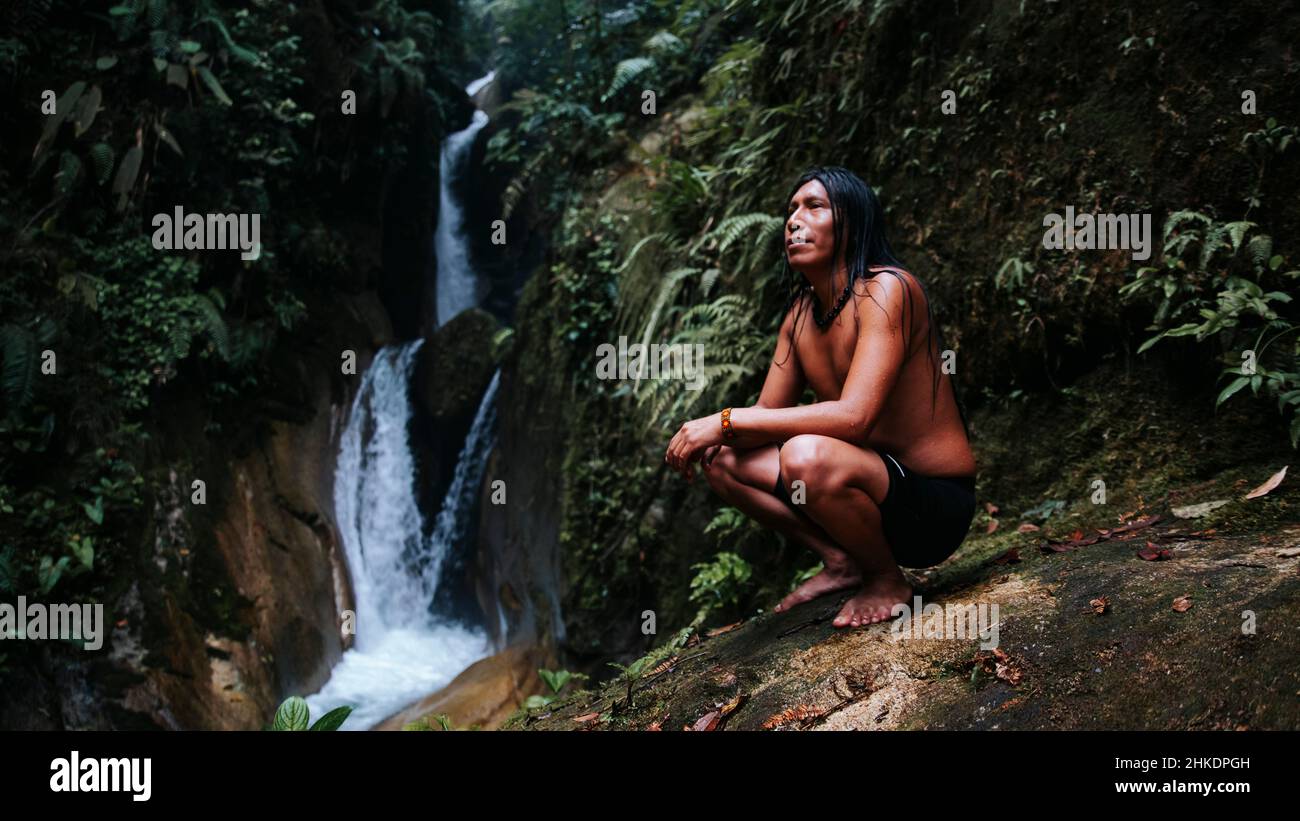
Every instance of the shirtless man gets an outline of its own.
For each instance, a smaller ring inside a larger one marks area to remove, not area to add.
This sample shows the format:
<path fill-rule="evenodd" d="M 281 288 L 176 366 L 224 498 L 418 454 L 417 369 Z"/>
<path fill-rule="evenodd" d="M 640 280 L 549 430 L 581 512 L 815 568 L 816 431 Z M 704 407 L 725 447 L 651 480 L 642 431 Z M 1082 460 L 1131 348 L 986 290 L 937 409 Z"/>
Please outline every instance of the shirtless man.
<path fill-rule="evenodd" d="M 894 604 L 909 602 L 913 591 L 899 567 L 929 567 L 949 557 L 963 541 L 974 515 L 975 462 L 950 376 L 941 372 L 928 297 L 916 276 L 902 270 L 884 236 L 883 210 L 873 191 L 851 171 L 836 167 L 811 169 L 799 179 L 789 200 L 785 234 L 787 266 L 800 274 L 777 340 L 775 353 L 756 406 L 730 409 L 684 423 L 668 445 L 665 460 L 691 481 L 698 460 L 711 487 L 729 504 L 819 554 L 825 568 L 778 603 L 777 612 L 840 589 L 862 588 L 846 602 L 833 622 L 836 627 L 868 625 L 889 619 Z M 815 404 L 797 406 L 807 385 L 816 394 Z M 799 505 L 790 500 L 789 487 L 802 491 Z"/>

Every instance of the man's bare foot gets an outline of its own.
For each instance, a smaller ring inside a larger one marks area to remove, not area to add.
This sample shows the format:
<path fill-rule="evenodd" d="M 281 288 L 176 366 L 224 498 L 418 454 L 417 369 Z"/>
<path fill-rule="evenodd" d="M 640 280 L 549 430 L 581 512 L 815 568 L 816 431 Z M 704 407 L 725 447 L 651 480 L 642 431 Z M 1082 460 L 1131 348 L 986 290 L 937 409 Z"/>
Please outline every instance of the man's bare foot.
<path fill-rule="evenodd" d="M 823 570 L 799 586 L 775 606 L 774 612 L 783 612 L 794 606 L 827 594 L 858 586 L 862 581 L 861 573 L 850 559 L 843 563 L 827 564 Z"/>
<path fill-rule="evenodd" d="M 835 627 L 855 627 L 877 623 L 890 619 L 893 607 L 900 603 L 907 603 L 912 595 L 912 588 L 899 571 L 894 573 L 870 578 L 864 585 L 862 590 L 847 601 L 833 621 Z"/>

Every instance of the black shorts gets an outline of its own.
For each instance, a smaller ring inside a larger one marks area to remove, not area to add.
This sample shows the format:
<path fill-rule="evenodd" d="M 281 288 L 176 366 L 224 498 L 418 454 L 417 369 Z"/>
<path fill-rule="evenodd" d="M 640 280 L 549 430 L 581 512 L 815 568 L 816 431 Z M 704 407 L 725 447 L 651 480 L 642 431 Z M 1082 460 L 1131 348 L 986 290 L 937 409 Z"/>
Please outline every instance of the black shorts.
<path fill-rule="evenodd" d="M 880 452 L 889 474 L 889 488 L 885 500 L 879 505 L 884 533 L 896 562 L 902 567 L 921 568 L 939 564 L 954 553 L 967 535 L 975 513 L 975 477 L 955 477 L 941 478 L 924 476 L 901 464 L 891 454 Z M 802 513 L 799 506 L 793 503 L 778 472 L 774 493 L 795 511 Z"/>

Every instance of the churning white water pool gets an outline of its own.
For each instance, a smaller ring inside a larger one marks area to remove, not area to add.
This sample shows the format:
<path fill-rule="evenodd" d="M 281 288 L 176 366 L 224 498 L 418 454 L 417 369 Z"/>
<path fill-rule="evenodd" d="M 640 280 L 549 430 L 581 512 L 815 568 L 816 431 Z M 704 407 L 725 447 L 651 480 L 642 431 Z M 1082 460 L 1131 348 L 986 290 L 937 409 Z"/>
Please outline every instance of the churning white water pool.
<path fill-rule="evenodd" d="M 425 538 L 423 517 L 416 502 L 416 473 L 409 440 L 411 374 L 422 340 L 382 349 L 364 375 L 341 440 L 334 489 L 335 510 L 354 589 L 356 613 L 356 641 L 335 666 L 325 687 L 307 699 L 313 720 L 336 706 L 350 705 L 355 709 L 343 726 L 347 729 L 368 729 L 400 709 L 442 687 L 469 665 L 492 651 L 485 631 L 467 628 L 431 611 L 443 562 L 464 537 L 492 442 L 499 371 L 488 386 L 458 459 L 455 474 L 430 535 Z"/>

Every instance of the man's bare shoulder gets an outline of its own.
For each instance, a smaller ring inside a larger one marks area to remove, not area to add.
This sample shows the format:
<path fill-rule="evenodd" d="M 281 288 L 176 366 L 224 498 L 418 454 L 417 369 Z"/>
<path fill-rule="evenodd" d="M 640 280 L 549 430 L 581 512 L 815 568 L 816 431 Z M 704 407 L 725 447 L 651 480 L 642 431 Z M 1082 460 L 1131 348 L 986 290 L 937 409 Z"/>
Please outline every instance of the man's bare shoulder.
<path fill-rule="evenodd" d="M 877 311 L 870 319 L 873 324 L 884 320 L 893 328 L 901 328 L 903 307 L 914 302 L 920 292 L 915 275 L 901 269 L 875 269 L 868 272 L 873 275 L 868 278 L 859 301 L 874 305 Z"/>

